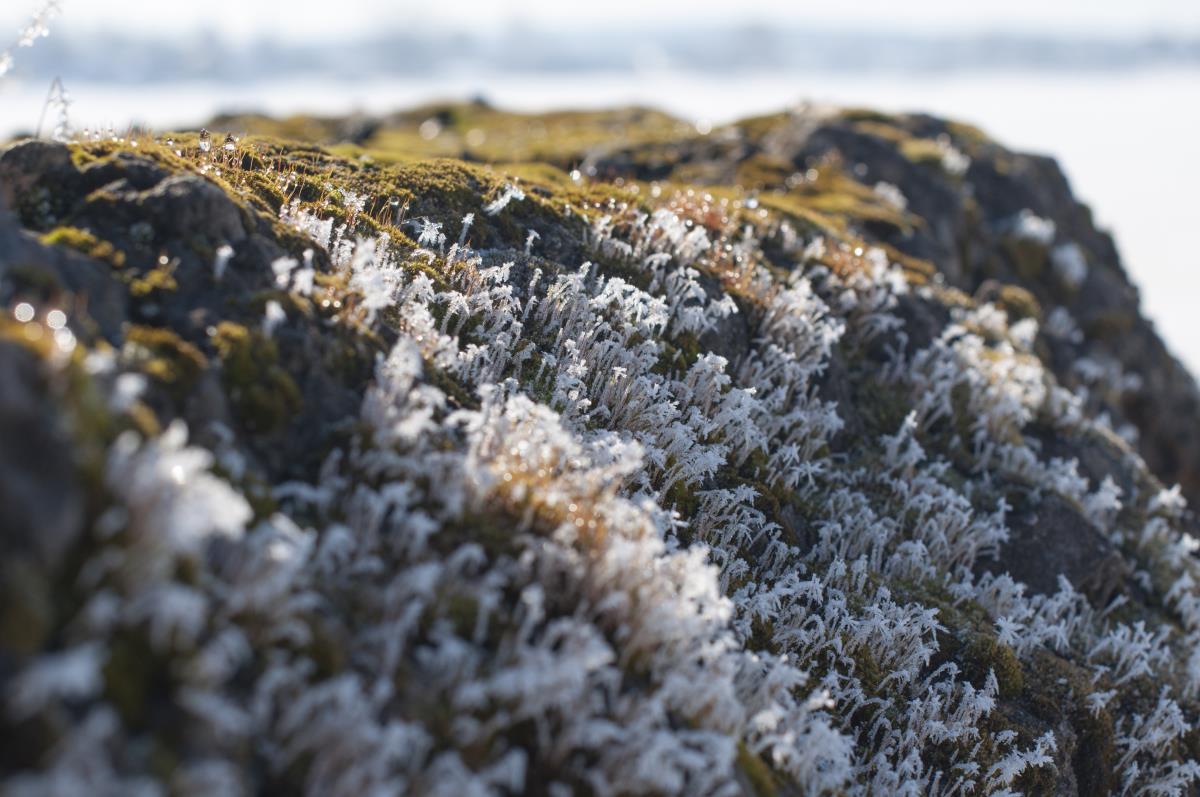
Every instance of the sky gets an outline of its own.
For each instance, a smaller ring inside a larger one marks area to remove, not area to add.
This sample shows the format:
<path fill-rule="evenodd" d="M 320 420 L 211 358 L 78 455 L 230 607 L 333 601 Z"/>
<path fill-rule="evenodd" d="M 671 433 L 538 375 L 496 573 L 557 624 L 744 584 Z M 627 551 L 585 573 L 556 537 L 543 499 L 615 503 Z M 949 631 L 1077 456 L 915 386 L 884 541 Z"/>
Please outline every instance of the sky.
<path fill-rule="evenodd" d="M 312 38 L 365 31 L 386 21 L 398 26 L 428 25 L 477 32 L 498 26 L 522 25 L 553 28 L 599 25 L 614 27 L 677 24 L 686 20 L 710 24 L 731 21 L 805 22 L 820 26 L 915 31 L 931 33 L 992 30 L 1115 35 L 1165 33 L 1200 36 L 1200 0 L 873 0 L 833 3 L 828 0 L 718 0 L 607 0 L 602 3 L 578 3 L 567 0 L 460 0 L 438 3 L 386 0 L 293 0 L 266 3 L 258 0 L 61 0 L 63 15 L 57 26 L 60 30 L 82 32 L 94 28 L 151 31 L 166 35 L 210 29 L 236 38 L 275 35 L 285 38 Z M 5 0 L 0 5 L 0 30 L 17 30 L 42 0 Z"/>

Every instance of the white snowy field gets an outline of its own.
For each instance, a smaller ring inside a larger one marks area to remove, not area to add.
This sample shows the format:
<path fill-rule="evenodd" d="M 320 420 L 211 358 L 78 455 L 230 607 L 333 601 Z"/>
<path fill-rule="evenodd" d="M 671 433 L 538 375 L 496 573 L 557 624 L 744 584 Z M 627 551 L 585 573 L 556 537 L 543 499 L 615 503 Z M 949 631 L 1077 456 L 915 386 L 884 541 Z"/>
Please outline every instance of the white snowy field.
<path fill-rule="evenodd" d="M 1064 167 L 1078 196 L 1092 206 L 1099 221 L 1114 232 L 1126 266 L 1142 292 L 1144 308 L 1177 354 L 1196 373 L 1200 373 L 1200 267 L 1200 135 L 1200 69 L 1176 68 L 1070 72 L 957 72 L 952 74 L 812 73 L 784 76 L 743 71 L 727 76 L 667 71 L 611 74 L 502 74 L 482 80 L 479 73 L 381 81 L 325 81 L 126 85 L 71 83 L 73 125 L 125 127 L 134 122 L 160 129 L 197 124 L 219 111 L 254 110 L 277 114 L 299 112 L 339 114 L 355 110 L 381 112 L 436 99 L 458 99 L 481 95 L 499 106 L 527 110 L 636 103 L 656 106 L 690 119 L 718 123 L 751 114 L 770 112 L 803 100 L 874 107 L 892 111 L 925 111 L 974 123 L 1011 147 L 1055 155 Z M 45 99 L 45 87 L 12 82 L 0 84 L 0 137 L 35 128 Z"/>

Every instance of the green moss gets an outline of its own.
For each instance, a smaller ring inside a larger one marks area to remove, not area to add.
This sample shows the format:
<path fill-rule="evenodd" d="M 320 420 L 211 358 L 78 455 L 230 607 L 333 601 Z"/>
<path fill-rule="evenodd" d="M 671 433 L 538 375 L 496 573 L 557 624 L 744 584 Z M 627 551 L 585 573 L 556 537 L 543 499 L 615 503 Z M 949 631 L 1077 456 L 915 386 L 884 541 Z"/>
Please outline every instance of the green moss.
<path fill-rule="evenodd" d="M 961 653 L 966 674 L 976 683 L 983 684 L 989 671 L 995 675 L 1002 696 L 1010 698 L 1021 694 L 1024 688 L 1024 679 L 1020 663 L 1012 649 L 1001 643 L 991 634 L 973 634 Z"/>
<path fill-rule="evenodd" d="M 744 743 L 738 743 L 737 768 L 743 774 L 755 797 L 773 797 L 778 794 L 775 777 L 769 765 L 759 756 L 751 752 Z"/>
<path fill-rule="evenodd" d="M 1136 323 L 1136 315 L 1127 311 L 1113 310 L 1091 315 L 1081 322 L 1082 331 L 1089 340 L 1114 340 L 1128 334 L 1134 327 Z"/>
<path fill-rule="evenodd" d="M 115 268 L 122 268 L 125 264 L 125 253 L 115 248 L 110 242 L 101 240 L 87 230 L 65 226 L 61 226 L 41 236 L 41 243 L 51 246 L 62 246 L 73 249 L 91 257 L 106 261 Z"/>
<path fill-rule="evenodd" d="M 867 693 L 872 694 L 878 693 L 882 681 L 888 674 L 887 670 L 876 660 L 869 646 L 861 645 L 852 649 L 851 654 L 855 664 L 854 669 L 854 674 L 862 683 Z"/>
<path fill-rule="evenodd" d="M 132 278 L 129 283 L 130 296 L 141 299 L 149 298 L 159 292 L 173 292 L 178 290 L 178 284 L 174 277 L 175 261 L 155 267 L 141 276 Z"/>
<path fill-rule="evenodd" d="M 907 159 L 916 164 L 941 166 L 944 155 L 944 149 L 936 140 L 923 138 L 909 138 L 900 142 L 899 151 Z"/>
<path fill-rule="evenodd" d="M 16 197 L 15 209 L 23 225 L 34 230 L 48 230 L 56 226 L 67 210 L 64 206 L 66 199 L 62 192 L 57 192 L 44 185 L 36 185 Z"/>
<path fill-rule="evenodd" d="M 978 688 L 982 688 L 990 672 L 995 674 L 1002 699 L 1013 700 L 1025 694 L 1026 682 L 1021 663 L 1011 648 L 999 642 L 995 635 L 993 623 L 986 610 L 974 601 L 956 599 L 940 582 L 899 580 L 888 582 L 893 592 L 902 600 L 938 609 L 938 622 L 946 629 L 938 637 L 939 653 L 934 665 L 947 660 L 956 662 L 966 677 Z"/>
<path fill-rule="evenodd" d="M 853 228 L 872 225 L 877 225 L 907 233 L 924 224 L 922 220 L 890 204 L 871 188 L 857 181 L 845 173 L 839 160 L 834 157 L 808 171 L 803 180 L 789 182 L 786 188 L 759 194 L 759 206 L 784 214 L 803 228 L 813 227 L 842 239 L 853 238 Z"/>
<path fill-rule="evenodd" d="M 23 655 L 33 655 L 41 649 L 52 630 L 54 615 L 50 581 L 35 563 L 9 552 L 0 563 L 0 649 L 10 654 Z"/>
<path fill-rule="evenodd" d="M 565 111 L 535 114 L 515 113 L 495 109 L 483 103 L 429 105 L 396 115 L 365 142 L 364 147 L 373 155 L 393 162 L 432 157 L 452 157 L 491 163 L 541 162 L 569 169 L 598 148 L 628 147 L 640 149 L 652 144 L 697 135 L 690 124 L 661 112 L 637 107 L 596 111 Z"/>
<path fill-rule="evenodd" d="M 142 372 L 162 383 L 175 388 L 177 393 L 185 395 L 208 365 L 207 358 L 199 349 L 169 329 L 135 325 L 128 328 L 125 333 L 126 345 L 141 350 L 140 365 Z"/>
<path fill-rule="evenodd" d="M 1019 286 L 1007 284 L 1001 287 L 999 295 L 999 304 L 1007 313 L 1011 321 L 1015 321 L 1028 318 L 1037 320 L 1041 317 L 1041 308 L 1039 303 L 1031 292 Z"/>
<path fill-rule="evenodd" d="M 890 121 L 874 120 L 862 120 L 853 124 L 854 129 L 859 132 L 897 144 L 901 144 L 912 139 L 912 135 L 906 130 Z"/>
<path fill-rule="evenodd" d="M 222 365 L 222 378 L 240 421 L 253 431 L 267 433 L 281 428 L 301 408 L 302 398 L 294 379 L 279 365 L 276 342 L 257 330 L 250 330 L 236 323 L 226 321 L 219 324 L 212 339 Z"/>
<path fill-rule="evenodd" d="M 868 122 L 893 124 L 897 118 L 892 115 L 884 112 L 869 108 L 857 107 L 848 107 L 840 110 L 839 115 L 842 119 L 852 122 Z"/>
<path fill-rule="evenodd" d="M 151 702 L 156 695 L 164 694 L 168 690 L 167 675 L 163 663 L 145 635 L 130 628 L 120 633 L 108 646 L 108 655 L 102 670 L 105 696 L 117 711 L 126 725 L 134 729 L 144 728 L 151 719 Z"/>
<path fill-rule="evenodd" d="M 1003 250 L 1007 255 L 1014 269 L 1021 279 L 1028 282 L 1035 283 L 1043 276 L 1049 263 L 1049 250 L 1045 245 L 1037 241 L 1021 238 L 1014 238 L 1010 237 L 1003 242 Z"/>

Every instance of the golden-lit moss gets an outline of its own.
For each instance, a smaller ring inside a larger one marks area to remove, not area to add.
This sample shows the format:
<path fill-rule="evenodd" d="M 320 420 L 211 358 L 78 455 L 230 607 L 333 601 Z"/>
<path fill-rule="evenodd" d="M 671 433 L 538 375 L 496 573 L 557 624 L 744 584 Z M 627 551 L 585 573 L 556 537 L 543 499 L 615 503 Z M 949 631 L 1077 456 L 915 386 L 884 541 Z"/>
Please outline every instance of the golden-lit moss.
<path fill-rule="evenodd" d="M 94 236 L 90 231 L 74 227 L 60 226 L 41 236 L 41 243 L 52 246 L 62 246 L 73 249 L 91 257 L 106 261 L 115 268 L 122 268 L 125 264 L 125 253 L 115 248 L 110 242 L 101 240 Z"/>
<path fill-rule="evenodd" d="M 178 284 L 174 276 L 174 262 L 155 267 L 141 276 L 132 278 L 129 283 L 129 290 L 132 297 L 139 298 L 148 298 L 158 292 L 172 292 L 178 290 Z"/>
<path fill-rule="evenodd" d="M 275 342 L 258 330 L 250 330 L 243 326 L 229 321 L 223 321 L 217 327 L 212 340 L 222 364 L 222 376 L 240 421 L 253 431 L 266 433 L 279 429 L 300 409 L 302 401 L 300 391 L 292 377 L 278 364 L 278 350 Z"/>
<path fill-rule="evenodd" d="M 481 103 L 431 105 L 394 115 L 377 131 L 364 142 L 363 147 L 378 157 L 397 162 L 416 158 L 449 157 L 492 163 L 541 162 L 567 168 L 581 161 L 596 147 L 641 147 L 656 142 L 675 140 L 697 133 L 690 124 L 661 112 L 637 107 L 598 111 L 570 111 L 530 114 L 501 111 Z"/>
<path fill-rule="evenodd" d="M 900 142 L 899 150 L 902 155 L 913 163 L 940 165 L 944 156 L 944 149 L 936 140 L 923 138 L 909 138 Z"/>
<path fill-rule="evenodd" d="M 1041 308 L 1036 298 L 1030 291 L 1015 285 L 1003 285 L 1000 291 L 999 298 L 1000 306 L 1005 309 L 1011 321 L 1019 320 L 1028 318 L 1037 319 L 1041 317 Z"/>
<path fill-rule="evenodd" d="M 135 325 L 128 328 L 125 334 L 126 346 L 133 349 L 133 355 L 143 373 L 172 388 L 177 395 L 184 396 L 207 366 L 207 359 L 197 347 L 181 338 L 170 329 Z"/>
<path fill-rule="evenodd" d="M 885 225 L 905 233 L 923 225 L 923 220 L 891 204 L 873 190 L 845 173 L 837 160 L 829 160 L 819 167 L 808 170 L 802 180 L 790 180 L 788 189 L 763 193 L 759 197 L 760 204 L 772 210 L 780 212 L 804 225 L 811 225 L 843 239 L 851 234 L 851 228 L 867 224 Z"/>
<path fill-rule="evenodd" d="M 887 117 L 860 120 L 853 124 L 854 129 L 862 133 L 880 138 L 893 143 L 900 144 L 913 138 L 908 131 L 893 123 L 891 119 Z"/>

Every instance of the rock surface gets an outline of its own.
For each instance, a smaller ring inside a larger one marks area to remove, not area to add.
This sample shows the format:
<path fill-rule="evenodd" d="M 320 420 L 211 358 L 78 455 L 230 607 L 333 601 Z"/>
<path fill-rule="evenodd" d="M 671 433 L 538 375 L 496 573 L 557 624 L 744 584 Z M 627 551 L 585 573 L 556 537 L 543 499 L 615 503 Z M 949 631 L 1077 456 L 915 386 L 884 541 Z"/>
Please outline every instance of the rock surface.
<path fill-rule="evenodd" d="M 1052 159 L 1010 152 L 971 127 L 928 117 L 806 107 L 705 132 L 647 109 L 519 116 L 474 103 L 347 120 L 221 118 L 209 126 L 240 135 L 227 149 L 202 150 L 194 133 L 134 141 L 16 142 L 0 157 L 0 552 L 0 789 L 6 794 L 102 793 L 521 794 L 1190 794 L 1200 776 L 1200 577 L 1187 502 L 1200 500 L 1200 392 L 1152 330 L 1108 235 L 1096 229 Z"/>

